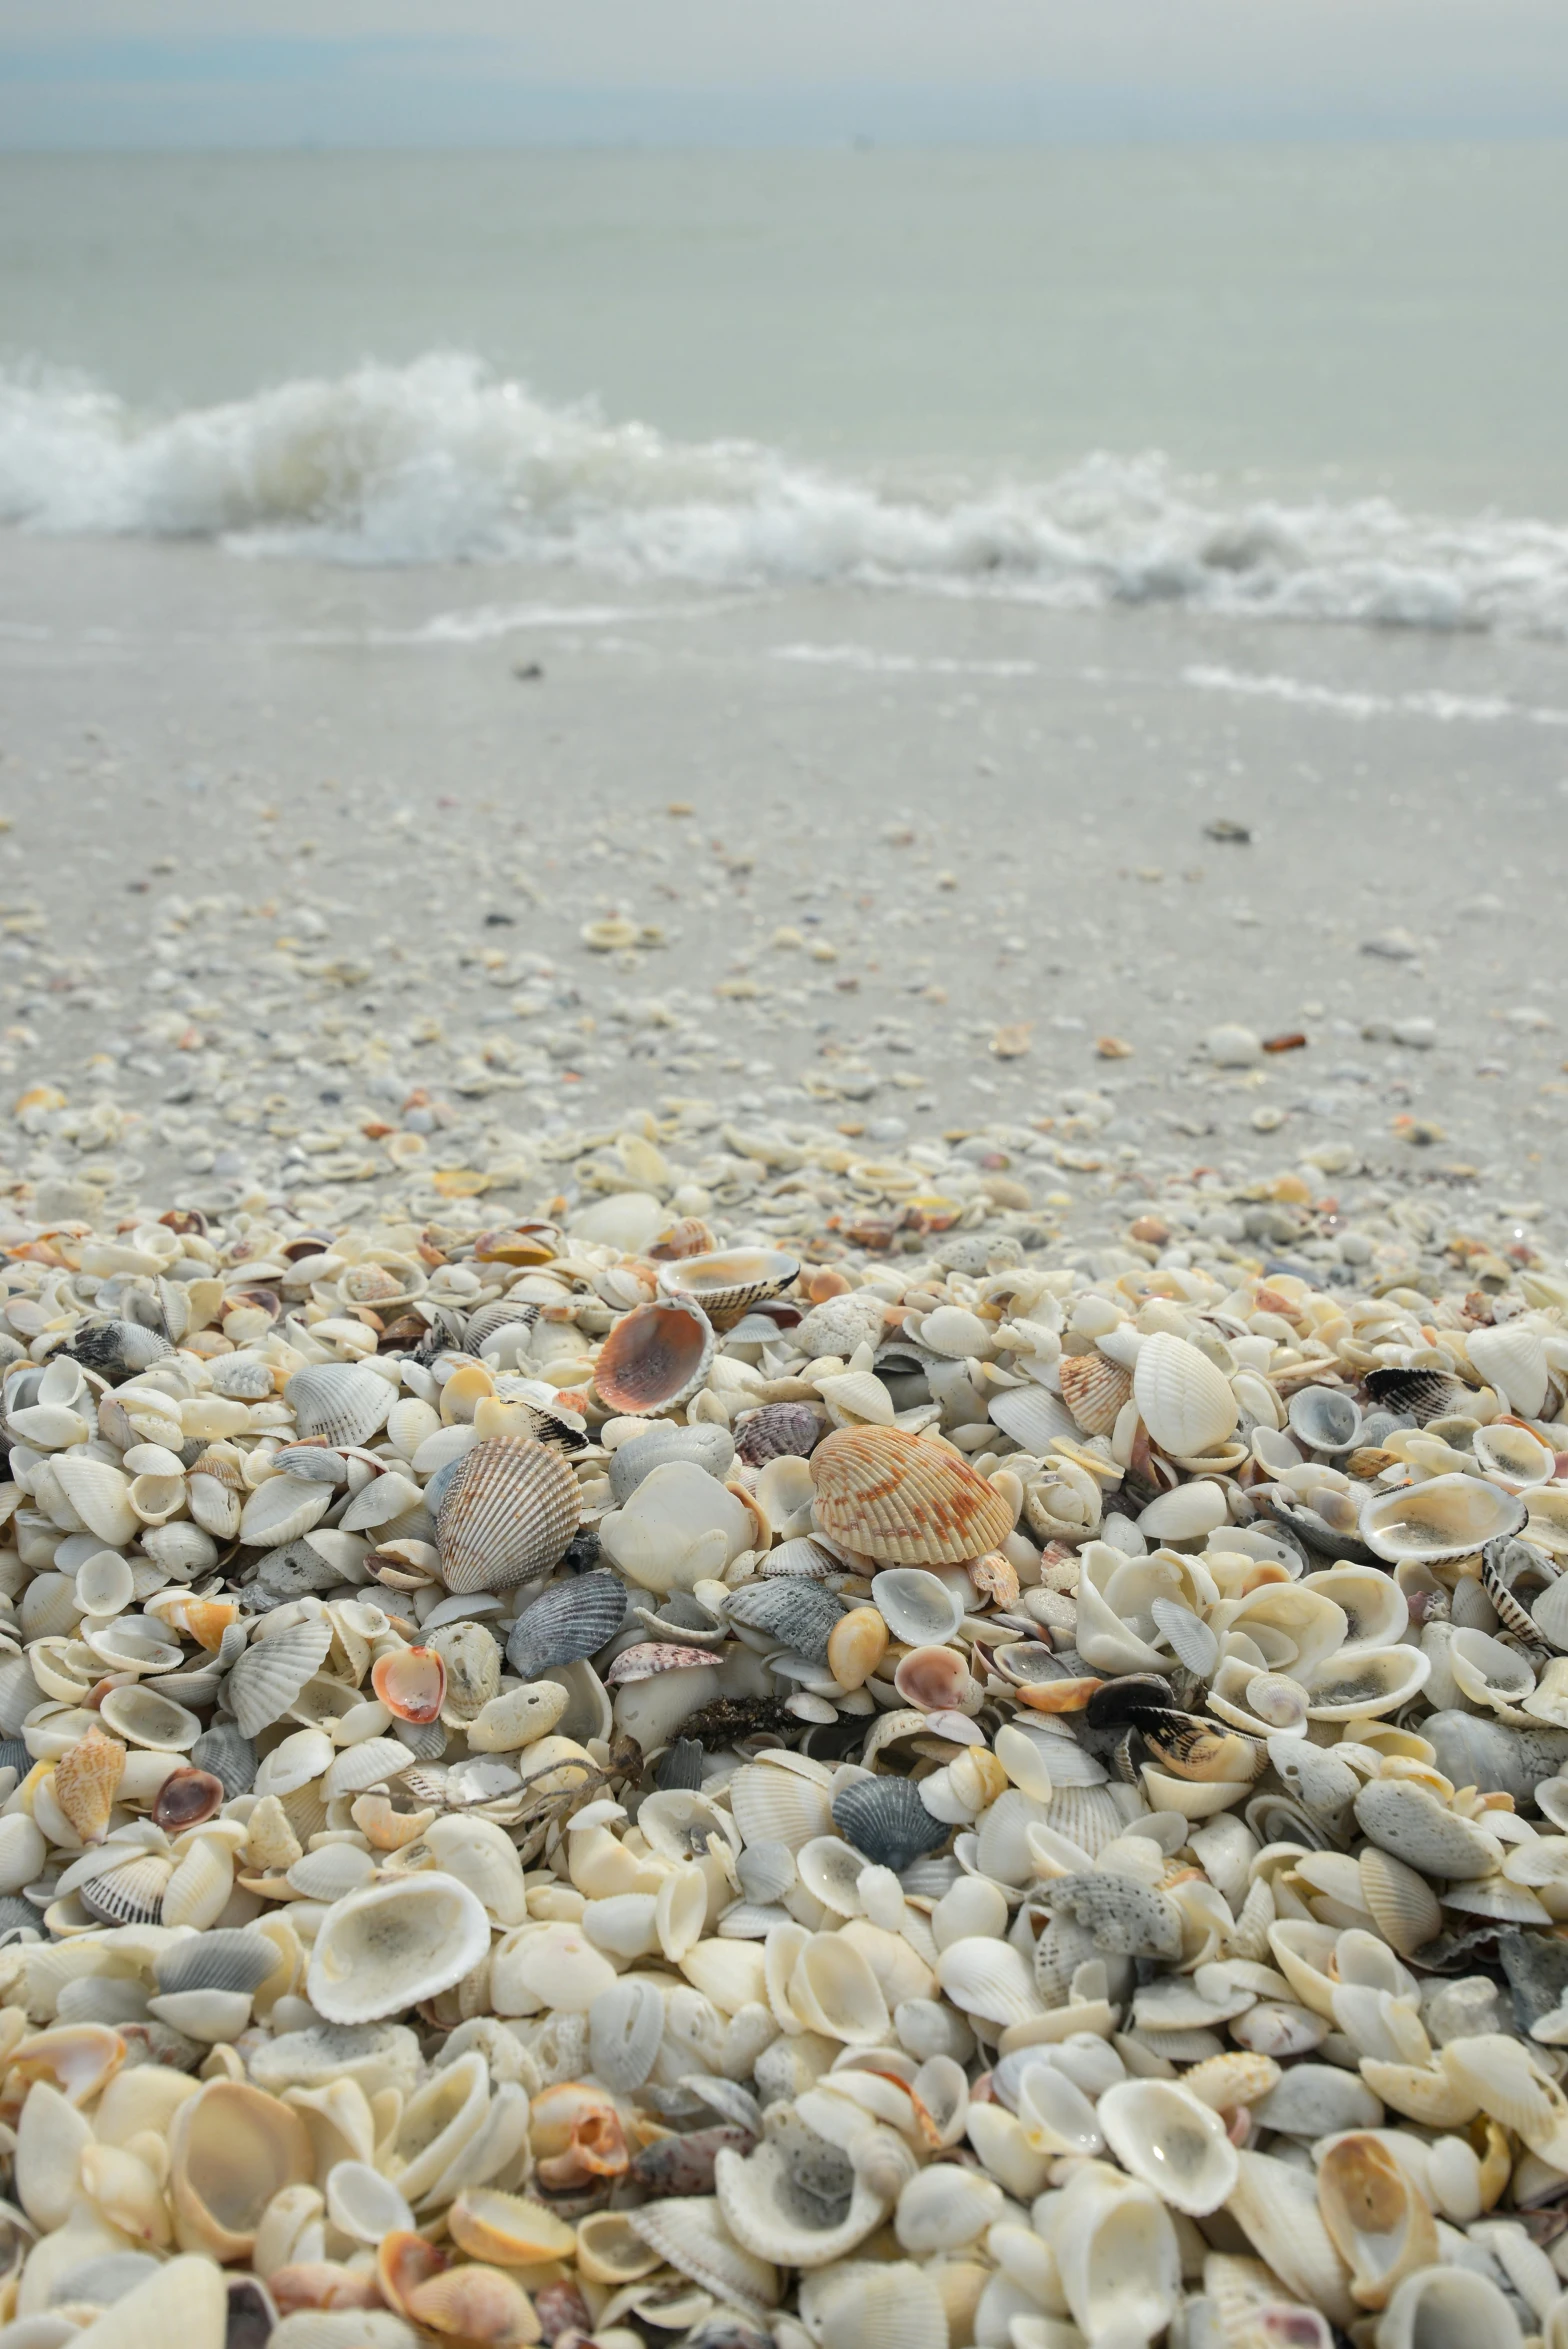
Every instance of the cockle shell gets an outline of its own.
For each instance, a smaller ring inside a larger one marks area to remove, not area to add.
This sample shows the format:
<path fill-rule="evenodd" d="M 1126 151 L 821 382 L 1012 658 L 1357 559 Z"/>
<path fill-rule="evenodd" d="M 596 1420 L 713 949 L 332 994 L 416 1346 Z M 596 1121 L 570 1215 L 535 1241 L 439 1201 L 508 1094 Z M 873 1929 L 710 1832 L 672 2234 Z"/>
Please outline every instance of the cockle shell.
<path fill-rule="evenodd" d="M 832 1799 L 832 1819 L 843 1835 L 872 1865 L 889 1867 L 898 1874 L 920 1855 L 936 1849 L 947 1839 L 950 1827 L 927 1810 L 911 1781 L 890 1775 L 863 1778 L 840 1788 Z"/>
<path fill-rule="evenodd" d="M 602 1347 L 594 1369 L 595 1388 L 606 1409 L 624 1416 L 642 1416 L 674 1407 L 696 1392 L 707 1375 L 715 1347 L 714 1328 L 698 1305 L 686 1298 L 668 1297 L 635 1307 L 613 1326 Z"/>
<path fill-rule="evenodd" d="M 619 1630 L 626 1617 L 626 1588 L 617 1575 L 600 1570 L 551 1585 L 522 1609 L 507 1645 L 508 1666 L 527 1681 L 550 1669 L 597 1653 Z"/>
<path fill-rule="evenodd" d="M 330 1445 L 365 1445 L 384 1426 L 399 1391 L 392 1381 L 354 1363 L 312 1364 L 294 1373 L 285 1384 L 284 1398 L 293 1412 L 300 1436 L 322 1436 Z"/>
<path fill-rule="evenodd" d="M 1133 1395 L 1151 1440 L 1170 1456 L 1184 1458 L 1199 1455 L 1221 1444 L 1235 1428 L 1239 1414 L 1235 1396 L 1223 1375 L 1197 1348 L 1165 1331 L 1153 1333 L 1139 1349 L 1133 1377 Z"/>
<path fill-rule="evenodd" d="M 365 2023 L 401 2012 L 448 1989 L 476 1966 L 489 1950 L 490 1930 L 487 1914 L 472 1891 L 449 1874 L 431 1873 L 373 1886 L 338 1900 L 323 1922 L 312 1949 L 308 1980 L 310 2002 L 332 2023 Z"/>
<path fill-rule="evenodd" d="M 738 1249 L 698 1254 L 669 1261 L 661 1267 L 658 1286 L 665 1295 L 688 1300 L 700 1307 L 715 1329 L 723 1330 L 739 1320 L 753 1304 L 778 1295 L 795 1280 L 800 1268 L 797 1260 L 781 1252 L 758 1249 Z"/>
<path fill-rule="evenodd" d="M 760 1467 L 773 1457 L 808 1457 L 823 1434 L 825 1424 L 818 1412 L 805 1402 L 785 1402 L 761 1406 L 740 1425 L 735 1441 L 737 1456 L 747 1464 Z"/>
<path fill-rule="evenodd" d="M 259 1636 L 230 1669 L 225 1690 L 240 1733 L 251 1738 L 284 1716 L 312 1675 L 319 1670 L 331 1646 L 332 1626 L 324 1614 L 290 1624 L 273 1634 Z"/>
<path fill-rule="evenodd" d="M 1080 1355 L 1063 1355 L 1056 1366 L 1061 1394 L 1078 1428 L 1088 1435 L 1109 1435 L 1134 1388 L 1130 1371 L 1096 1350 Z"/>
<path fill-rule="evenodd" d="M 506 1590 L 546 1575 L 562 1558 L 579 1523 L 580 1502 L 574 1473 L 555 1451 L 525 1438 L 502 1436 L 483 1439 L 462 1456 L 441 1501 L 435 1530 L 442 1580 L 453 1593 Z"/>
<path fill-rule="evenodd" d="M 757 1581 L 732 1593 L 725 1605 L 725 1612 L 735 1624 L 760 1634 L 778 1646 L 817 1662 L 826 1663 L 830 1639 L 844 1613 L 837 1598 L 816 1582 L 795 1575 Z"/>
<path fill-rule="evenodd" d="M 1004 1496 L 955 1453 L 894 1428 L 857 1427 L 833 1431 L 811 1455 L 817 1524 L 828 1537 L 857 1555 L 887 1564 L 920 1565 L 961 1562 L 998 1546 L 1012 1530 L 1013 1512 Z"/>
<path fill-rule="evenodd" d="M 1504 1398 L 1506 1406 L 1526 1418 L 1536 1418 L 1546 1402 L 1550 1371 L 1541 1331 L 1522 1318 L 1471 1330 L 1466 1337 L 1466 1348 L 1472 1368 Z"/>
<path fill-rule="evenodd" d="M 757 2323 L 766 2325 L 768 2311 L 780 2298 L 780 2280 L 773 2264 L 745 2249 L 731 2232 L 718 2202 L 712 2198 L 672 2197 L 626 2213 L 630 2225 L 664 2260 L 714 2295 L 721 2305 L 738 2309 Z"/>
<path fill-rule="evenodd" d="M 865 2240 L 885 2215 L 889 2200 L 851 2172 L 847 2205 L 840 2217 L 825 2216 L 823 2202 L 810 2191 L 809 2177 L 802 2179 L 799 2154 L 792 2164 L 789 2148 L 770 2141 L 745 2158 L 734 2149 L 721 2149 L 715 2159 L 715 2183 L 719 2207 L 732 2236 L 752 2254 L 769 2265 L 812 2271 L 839 2260 Z"/>

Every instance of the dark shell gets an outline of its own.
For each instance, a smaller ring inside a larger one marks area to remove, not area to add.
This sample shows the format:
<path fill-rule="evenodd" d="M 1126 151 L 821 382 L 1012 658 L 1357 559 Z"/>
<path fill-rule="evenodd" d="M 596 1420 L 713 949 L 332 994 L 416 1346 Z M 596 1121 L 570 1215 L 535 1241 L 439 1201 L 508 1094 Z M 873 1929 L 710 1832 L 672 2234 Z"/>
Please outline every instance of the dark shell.
<path fill-rule="evenodd" d="M 20 1933 L 27 1932 L 42 1938 L 44 1932 L 42 1912 L 20 1895 L 0 1895 L 0 1946 L 8 1946 Z"/>
<path fill-rule="evenodd" d="M 737 1457 L 751 1466 L 761 1466 L 771 1458 L 783 1456 L 808 1457 L 824 1432 L 824 1420 L 814 1408 L 802 1402 L 782 1402 L 765 1405 L 746 1420 L 736 1436 Z"/>
<path fill-rule="evenodd" d="M 190 1750 L 190 1762 L 204 1772 L 210 1772 L 220 1780 L 229 1800 L 252 1789 L 259 1764 L 255 1745 L 233 1722 L 217 1723 L 195 1740 Z"/>
<path fill-rule="evenodd" d="M 774 1640 L 782 1647 L 813 1662 L 825 1663 L 829 1639 L 844 1612 L 837 1598 L 813 1580 L 798 1576 L 785 1576 L 753 1583 L 733 1592 L 724 1607 L 731 1621 Z"/>
<path fill-rule="evenodd" d="M 1136 1728 L 1151 1756 L 1171 1774 L 1189 1781 L 1239 1780 L 1259 1776 L 1267 1761 L 1267 1750 L 1261 1743 L 1208 1718 L 1171 1709 L 1151 1710 L 1133 1715 L 1131 1726 Z"/>
<path fill-rule="evenodd" d="M 703 1775 L 703 1748 L 699 1739 L 683 1737 L 674 1741 L 660 1758 L 653 1772 L 655 1786 L 661 1790 L 697 1790 L 701 1786 Z"/>
<path fill-rule="evenodd" d="M 34 1765 L 34 1759 L 24 1741 L 18 1738 L 0 1739 L 0 1768 L 14 1768 L 20 1777 L 26 1777 Z"/>
<path fill-rule="evenodd" d="M 938 1848 L 950 1836 L 951 1828 L 928 1812 L 912 1782 L 896 1776 L 875 1776 L 843 1786 L 833 1798 L 832 1817 L 841 1834 L 874 1865 L 887 1866 L 897 1874 L 922 1855 Z"/>
<path fill-rule="evenodd" d="M 1168 1681 L 1157 1674 L 1128 1674 L 1106 1681 L 1090 1698 L 1085 1711 L 1086 1725 L 1095 1730 L 1120 1729 L 1130 1724 L 1138 1714 L 1169 1709 L 1173 1703 L 1173 1692 Z"/>
<path fill-rule="evenodd" d="M 227 2280 L 227 2311 L 224 2349 L 265 2349 L 278 2321 L 278 2313 L 264 2283 L 252 2274 L 230 2276 Z"/>
<path fill-rule="evenodd" d="M 1388 1411 L 1412 1416 L 1418 1426 L 1425 1426 L 1431 1419 L 1466 1410 L 1475 1399 L 1473 1392 L 1457 1379 L 1439 1371 L 1387 1368 L 1369 1372 L 1364 1383 L 1370 1400 Z"/>
<path fill-rule="evenodd" d="M 721 1698 L 685 1719 L 681 1724 L 683 1739 L 699 1741 L 706 1750 L 721 1749 L 746 1738 L 766 1735 L 776 1737 L 798 1735 L 800 1727 L 798 1718 L 786 1710 L 783 1699 L 771 1698 Z"/>
<path fill-rule="evenodd" d="M 485 1340 L 503 1328 L 530 1329 L 538 1321 L 539 1305 L 520 1301 L 514 1303 L 501 1299 L 478 1309 L 467 1321 L 463 1339 L 464 1350 L 475 1356 L 480 1355 Z"/>
<path fill-rule="evenodd" d="M 83 1325 L 65 1351 L 75 1360 L 115 1385 L 133 1378 L 157 1360 L 172 1355 L 174 1349 L 165 1336 L 138 1323 L 114 1318 Z"/>
<path fill-rule="evenodd" d="M 630 2162 L 630 2178 L 650 2194 L 661 2197 L 713 2194 L 716 2155 L 722 2150 L 731 2149 L 746 2155 L 757 2142 L 751 2132 L 738 2127 L 722 2125 L 688 2133 L 671 2135 L 642 2148 Z"/>
<path fill-rule="evenodd" d="M 1515 2020 L 1521 2032 L 1528 2034 L 1538 2021 L 1561 2006 L 1568 1993 L 1568 1945 L 1547 1934 L 1509 1929 L 1496 1934 L 1497 1954 L 1510 1985 Z"/>
<path fill-rule="evenodd" d="M 593 2320 L 580 2290 L 575 2283 L 564 2280 L 545 2285 L 533 2294 L 534 2310 L 544 2343 L 551 2344 L 568 2333 L 590 2334 Z"/>
<path fill-rule="evenodd" d="M 228 1798 L 223 1780 L 215 1773 L 198 1768 L 179 1767 L 165 1780 L 155 1799 L 152 1815 L 155 1824 L 171 1834 L 177 1834 L 214 1816 Z"/>
<path fill-rule="evenodd" d="M 597 1565 L 601 1554 L 599 1535 L 595 1529 L 584 1526 L 575 1534 L 559 1565 L 558 1572 L 580 1577 Z"/>
<path fill-rule="evenodd" d="M 1543 1552 L 1518 1536 L 1504 1536 L 1485 1545 L 1482 1552 L 1481 1582 L 1503 1625 L 1520 1639 L 1537 1647 L 1542 1636 L 1528 1608 L 1559 1575 L 1558 1566 Z"/>
<path fill-rule="evenodd" d="M 252 1994 L 281 1962 L 278 1945 L 259 1932 L 245 1927 L 206 1930 L 196 1936 L 184 1938 L 160 1953 L 154 1964 L 161 1992 L 170 1993 L 208 1988 Z"/>
<path fill-rule="evenodd" d="M 543 1671 L 593 1655 L 620 1630 L 626 1618 L 627 1590 L 619 1576 L 606 1568 L 550 1584 L 518 1618 L 507 1644 L 507 1665 L 524 1680 L 536 1679 Z"/>

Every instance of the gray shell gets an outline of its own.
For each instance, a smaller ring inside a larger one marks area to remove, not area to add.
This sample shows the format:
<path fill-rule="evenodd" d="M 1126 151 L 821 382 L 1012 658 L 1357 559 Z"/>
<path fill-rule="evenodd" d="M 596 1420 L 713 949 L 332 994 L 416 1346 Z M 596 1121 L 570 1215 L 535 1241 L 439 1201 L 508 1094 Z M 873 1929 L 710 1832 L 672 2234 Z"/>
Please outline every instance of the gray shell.
<path fill-rule="evenodd" d="M 856 1781 L 839 1789 L 832 1799 L 832 1815 L 839 1832 L 874 1865 L 885 1866 L 898 1873 L 945 1842 L 951 1830 L 926 1809 L 915 1786 L 907 1778 L 878 1776 Z"/>
<path fill-rule="evenodd" d="M 166 1337 L 134 1321 L 106 1319 L 84 1324 L 76 1333 L 66 1351 L 72 1358 L 115 1385 L 132 1378 L 158 1360 L 172 1355 L 174 1349 Z"/>
<path fill-rule="evenodd" d="M 154 1963 L 161 1992 L 172 1993 L 208 1989 L 252 1994 L 280 1963 L 280 1948 L 263 1934 L 247 1929 L 210 1929 L 165 1949 Z"/>
<path fill-rule="evenodd" d="M 253 1742 L 232 1722 L 219 1722 L 196 1739 L 190 1751 L 191 1765 L 209 1772 L 221 1781 L 229 1799 L 251 1791 L 258 1767 L 258 1756 Z"/>
<path fill-rule="evenodd" d="M 1548 1934 L 1507 1929 L 1496 1934 L 1498 1955 L 1510 1986 L 1515 2019 L 1520 2030 L 1528 2034 L 1545 2015 L 1558 2011 L 1568 1994 L 1568 1946 Z"/>
<path fill-rule="evenodd" d="M 399 1390 L 377 1372 L 352 1363 L 311 1364 L 293 1374 L 285 1384 L 284 1398 L 293 1411 L 299 1435 L 321 1435 L 334 1445 L 364 1445 L 383 1427 Z"/>
<path fill-rule="evenodd" d="M 247 1737 L 256 1735 L 283 1716 L 307 1681 L 321 1668 L 332 1643 L 332 1626 L 324 1614 L 291 1625 L 248 1648 L 229 1673 L 225 1694 L 238 1726 Z"/>
<path fill-rule="evenodd" d="M 770 1638 L 788 1651 L 818 1663 L 825 1663 L 829 1639 L 844 1613 L 837 1598 L 816 1581 L 800 1576 L 784 1576 L 752 1583 L 732 1593 L 724 1607 L 731 1622 Z"/>
<path fill-rule="evenodd" d="M 507 1644 L 507 1665 L 524 1680 L 533 1680 L 553 1666 L 572 1662 L 596 1654 L 621 1628 L 626 1616 L 627 1590 L 617 1573 L 601 1569 L 547 1587 L 519 1616 Z"/>
<path fill-rule="evenodd" d="M 655 1467 L 672 1460 L 691 1461 L 721 1481 L 729 1472 L 735 1456 L 735 1444 L 726 1428 L 700 1424 L 693 1426 L 655 1426 L 630 1438 L 613 1453 L 608 1476 L 615 1505 L 621 1508 Z"/>
<path fill-rule="evenodd" d="M 1178 1958 L 1182 1947 L 1182 1919 L 1177 1907 L 1164 1893 L 1133 1878 L 1106 1872 L 1092 1871 L 1067 1875 L 1044 1884 L 1033 1898 L 1054 1917 L 1066 1915 L 1091 1934 L 1098 1951 L 1121 1956 Z"/>
<path fill-rule="evenodd" d="M 759 1467 L 771 1458 L 785 1456 L 808 1457 L 825 1431 L 825 1420 L 811 1405 L 800 1402 L 783 1402 L 763 1406 L 745 1421 L 736 1440 L 736 1451 L 743 1462 Z"/>
<path fill-rule="evenodd" d="M 1457 1786 L 1474 1785 L 1483 1792 L 1500 1791 L 1512 1794 L 1516 1802 L 1528 1800 L 1541 1780 L 1556 1775 L 1568 1756 L 1568 1731 L 1542 1729 L 1528 1731 L 1459 1710 L 1435 1711 L 1421 1722 L 1421 1732 L 1435 1747 L 1437 1768 Z"/>

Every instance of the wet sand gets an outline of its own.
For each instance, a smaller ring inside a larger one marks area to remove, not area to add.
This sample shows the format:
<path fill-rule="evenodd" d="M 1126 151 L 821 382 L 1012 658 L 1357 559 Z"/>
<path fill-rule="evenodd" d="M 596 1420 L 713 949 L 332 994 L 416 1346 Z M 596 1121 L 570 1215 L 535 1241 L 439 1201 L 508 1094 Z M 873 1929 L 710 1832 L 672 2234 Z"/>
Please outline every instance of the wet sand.
<path fill-rule="evenodd" d="M 1557 647 L 1484 638 L 1208 623 L 1152 609 L 1064 615 L 1007 603 L 807 588 L 746 596 L 477 568 L 360 572 L 238 560 L 210 547 L 34 539 L 0 536 L 0 1073 L 5 1108 L 36 1087 L 50 1105 L 0 1126 L 7 1180 L 121 1174 L 144 1194 L 359 1180 L 413 1093 L 435 1133 L 605 1127 L 661 1102 L 707 1098 L 751 1121 L 844 1125 L 869 1149 L 1001 1120 L 1053 1134 L 1064 1201 L 1116 1168 L 1280 1168 L 1486 1194 L 1551 1232 L 1568 1197 L 1560 913 L 1568 800 L 1568 682 Z M 1219 1022 L 1307 1042 L 1244 1067 L 1216 1069 L 1203 1047 Z M 631 924 L 634 943 L 595 953 L 581 932 L 608 919 Z M 1221 818 L 1251 831 L 1246 844 L 1207 836 Z"/>

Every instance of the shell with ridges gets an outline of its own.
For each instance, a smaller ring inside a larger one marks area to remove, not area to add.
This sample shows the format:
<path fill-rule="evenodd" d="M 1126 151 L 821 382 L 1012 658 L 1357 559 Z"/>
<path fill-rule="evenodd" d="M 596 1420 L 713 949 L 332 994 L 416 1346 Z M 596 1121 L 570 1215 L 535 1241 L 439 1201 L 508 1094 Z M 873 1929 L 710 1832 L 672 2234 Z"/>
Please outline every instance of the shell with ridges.
<path fill-rule="evenodd" d="M 506 1589 L 544 1577 L 561 1561 L 577 1529 L 581 1507 L 574 1473 L 556 1452 L 527 1438 L 500 1436 L 482 1440 L 462 1456 L 440 1502 L 435 1529 L 442 1581 L 455 1595 Z"/>
<path fill-rule="evenodd" d="M 896 1428 L 859 1427 L 833 1431 L 812 1453 L 811 1465 L 816 1491 L 815 1514 L 820 1530 L 854 1554 L 886 1564 L 925 1565 L 963 1562 L 1000 1546 L 1013 1529 L 1013 1510 L 1005 1497 L 955 1453 Z"/>

